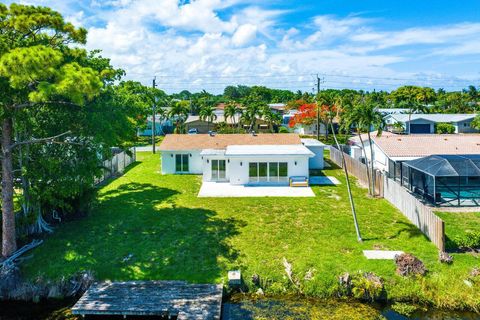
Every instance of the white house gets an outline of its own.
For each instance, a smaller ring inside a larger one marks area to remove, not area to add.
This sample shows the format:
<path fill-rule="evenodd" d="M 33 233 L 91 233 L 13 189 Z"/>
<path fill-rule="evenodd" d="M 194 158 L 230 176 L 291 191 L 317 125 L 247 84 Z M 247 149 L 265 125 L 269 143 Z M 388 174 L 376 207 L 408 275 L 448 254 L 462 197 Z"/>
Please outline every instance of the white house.
<path fill-rule="evenodd" d="M 435 133 L 435 125 L 439 123 L 451 123 L 455 128 L 455 133 L 474 133 L 479 131 L 469 126 L 477 114 L 412 114 L 410 117 L 409 114 L 397 114 L 386 114 L 385 121 L 389 127 L 398 122 L 402 124 L 406 132 L 409 132 L 415 134 L 428 134 Z"/>
<path fill-rule="evenodd" d="M 362 144 L 358 136 L 354 137 L 349 140 L 350 148 L 350 155 L 354 158 L 365 163 L 371 161 L 371 150 L 373 147 L 373 159 L 374 167 L 381 171 L 387 172 L 390 177 L 397 178 L 401 177 L 401 163 L 408 160 L 412 160 L 432 155 L 454 155 L 461 154 L 465 155 L 476 154 L 480 154 L 480 134 L 462 134 L 458 135 L 450 134 L 421 134 L 399 135 L 388 132 L 384 132 L 379 136 L 372 132 L 372 145 L 371 147 L 366 133 L 362 135 L 363 144 L 365 148 L 366 158 L 362 148 Z"/>
<path fill-rule="evenodd" d="M 309 168 L 323 169 L 323 145 L 307 141 L 303 144 L 299 136 L 295 134 L 199 134 L 195 135 L 167 135 L 160 146 L 162 163 L 162 174 L 179 174 L 186 173 L 203 175 L 203 181 L 229 182 L 235 185 L 257 184 L 262 185 L 288 185 L 290 177 L 302 177 L 309 178 Z"/>

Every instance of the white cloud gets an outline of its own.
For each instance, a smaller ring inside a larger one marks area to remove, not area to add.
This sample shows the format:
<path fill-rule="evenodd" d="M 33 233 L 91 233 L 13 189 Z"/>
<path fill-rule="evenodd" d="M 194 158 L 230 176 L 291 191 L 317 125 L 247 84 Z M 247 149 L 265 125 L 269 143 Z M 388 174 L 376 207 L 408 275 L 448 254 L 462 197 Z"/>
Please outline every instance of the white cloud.
<path fill-rule="evenodd" d="M 480 34 L 480 23 L 462 23 L 458 24 L 429 27 L 423 27 L 409 28 L 404 30 L 384 32 L 371 30 L 365 32 L 361 32 L 353 34 L 350 39 L 357 42 L 367 42 L 372 45 L 377 49 L 382 49 L 407 45 L 413 45 L 424 44 L 429 45 L 440 44 L 457 43 L 478 42 L 478 38 Z"/>
<path fill-rule="evenodd" d="M 242 46 L 247 44 L 256 38 L 257 28 L 257 26 L 250 24 L 244 24 L 237 28 L 237 29 L 233 35 L 232 39 L 232 43 L 236 46 Z"/>
<path fill-rule="evenodd" d="M 129 78 L 149 83 L 153 75 L 157 75 L 160 86 L 169 91 L 178 91 L 184 89 L 221 91 L 223 85 L 238 83 L 252 84 L 257 83 L 286 88 L 309 90 L 311 83 L 309 74 L 318 72 L 345 76 L 360 75 L 376 77 L 416 77 L 420 74 L 435 74 L 437 84 L 442 77 L 442 60 L 480 54 L 478 38 L 480 31 L 480 23 L 464 23 L 390 30 L 388 25 L 381 25 L 380 21 L 352 15 L 341 17 L 330 15 L 321 15 L 295 22 L 289 21 L 284 17 L 291 11 L 266 9 L 265 4 L 250 0 L 193 0 L 180 3 L 176 0 L 31 0 L 37 4 L 52 6 L 63 13 L 67 20 L 77 25 L 86 25 L 89 31 L 87 48 L 92 49 L 103 49 L 105 57 L 110 57 L 114 65 L 125 69 Z M 373 81 L 371 85 L 366 81 L 353 78 L 329 77 L 326 84 L 334 87 L 380 85 L 381 81 Z M 284 75 L 299 75 L 290 82 L 282 80 Z M 429 69 L 420 63 L 418 59 L 430 59 Z M 251 78 L 237 75 L 257 75 Z M 258 75 L 274 76 L 262 79 Z M 433 62 L 438 61 L 438 70 Z"/>

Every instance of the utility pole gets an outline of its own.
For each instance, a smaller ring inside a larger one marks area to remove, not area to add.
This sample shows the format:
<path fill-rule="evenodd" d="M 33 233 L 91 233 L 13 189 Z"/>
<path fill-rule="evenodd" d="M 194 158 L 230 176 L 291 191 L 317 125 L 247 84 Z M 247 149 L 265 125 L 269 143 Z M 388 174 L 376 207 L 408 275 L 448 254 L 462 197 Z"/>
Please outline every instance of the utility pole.
<path fill-rule="evenodd" d="M 317 119 L 316 126 L 317 140 L 320 140 L 320 106 L 318 103 L 318 96 L 320 92 L 320 87 L 321 83 L 324 83 L 324 78 L 320 79 L 318 74 L 316 75 L 317 83 L 317 98 L 316 96 L 317 104 Z M 325 130 L 328 130 L 328 127 L 326 127 Z"/>
<path fill-rule="evenodd" d="M 152 115 L 152 153 L 155 154 L 156 152 L 156 98 L 154 93 L 153 96 Z M 152 88 L 155 89 L 156 87 L 156 77 L 154 77 L 153 80 L 152 84 Z"/>

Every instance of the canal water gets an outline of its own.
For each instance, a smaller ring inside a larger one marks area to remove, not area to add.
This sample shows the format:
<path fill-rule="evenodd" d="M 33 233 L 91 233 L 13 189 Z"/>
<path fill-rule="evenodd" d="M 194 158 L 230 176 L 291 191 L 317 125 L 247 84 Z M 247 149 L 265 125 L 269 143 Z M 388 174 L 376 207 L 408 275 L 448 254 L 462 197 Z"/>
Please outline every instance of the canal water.
<path fill-rule="evenodd" d="M 232 320 L 249 319 L 256 320 L 260 319 L 291 320 L 328 319 L 337 320 L 375 320 L 385 319 L 390 320 L 423 319 L 429 320 L 452 319 L 467 320 L 480 319 L 480 314 L 468 312 L 459 312 L 436 310 L 418 310 L 407 317 L 396 312 L 389 306 L 377 304 L 368 304 L 352 301 L 301 299 L 280 299 L 271 298 L 258 300 L 246 299 L 234 299 L 222 305 L 222 320 Z M 69 308 L 75 301 L 49 301 L 38 303 L 0 303 L 0 320 L 73 320 L 78 318 L 71 315 Z"/>

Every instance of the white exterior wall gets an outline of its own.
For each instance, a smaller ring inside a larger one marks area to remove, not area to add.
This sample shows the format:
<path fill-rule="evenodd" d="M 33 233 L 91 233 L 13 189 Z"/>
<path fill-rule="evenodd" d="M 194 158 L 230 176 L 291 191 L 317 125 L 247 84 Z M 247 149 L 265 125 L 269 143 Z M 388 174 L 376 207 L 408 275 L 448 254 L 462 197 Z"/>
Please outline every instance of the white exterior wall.
<path fill-rule="evenodd" d="M 161 170 L 162 174 L 175 174 L 175 154 L 189 154 L 189 173 L 194 174 L 202 174 L 202 162 L 199 150 L 186 150 L 182 151 L 162 151 L 161 156 Z"/>
<path fill-rule="evenodd" d="M 249 162 L 288 162 L 288 177 L 295 176 L 302 176 L 309 177 L 309 169 L 308 156 L 270 156 L 268 157 L 254 157 L 230 158 L 230 163 L 227 163 L 227 171 L 229 174 L 230 183 L 236 185 L 243 185 L 249 183 Z M 297 163 L 295 166 L 295 160 Z"/>
<path fill-rule="evenodd" d="M 324 167 L 324 157 L 323 153 L 324 151 L 324 147 L 322 146 L 306 146 L 307 148 L 315 154 L 315 156 L 311 158 L 309 158 L 309 168 L 312 169 L 323 169 Z"/>
<path fill-rule="evenodd" d="M 387 171 L 388 169 L 388 158 L 384 153 L 377 145 L 373 144 L 373 151 L 374 167 L 382 171 Z M 367 140 L 368 141 L 364 141 L 366 156 L 369 162 L 370 160 L 371 162 L 371 153 L 369 141 Z M 363 151 L 361 151 L 361 156 L 363 157 L 364 156 Z"/>

